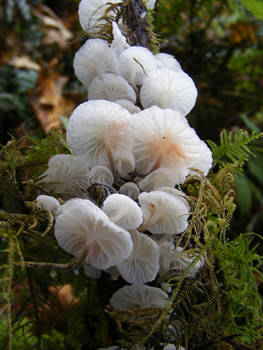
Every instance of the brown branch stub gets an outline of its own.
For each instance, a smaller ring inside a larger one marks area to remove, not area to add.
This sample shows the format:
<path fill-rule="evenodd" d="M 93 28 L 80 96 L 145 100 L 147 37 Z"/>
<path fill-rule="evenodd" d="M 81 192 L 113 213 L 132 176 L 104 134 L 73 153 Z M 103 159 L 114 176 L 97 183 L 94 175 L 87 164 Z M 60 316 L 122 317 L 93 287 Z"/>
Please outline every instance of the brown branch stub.
<path fill-rule="evenodd" d="M 82 262 L 79 261 L 79 259 L 73 259 L 68 263 L 59 263 L 39 262 L 33 262 L 25 261 L 25 266 L 28 268 L 36 268 L 48 270 L 54 270 L 62 272 L 74 271 L 79 269 L 82 265 Z"/>
<path fill-rule="evenodd" d="M 127 0 L 123 3 L 122 10 L 122 16 L 123 24 L 127 41 L 131 46 L 142 46 L 150 49 L 151 43 L 150 25 L 148 18 L 147 10 L 142 0 Z"/>

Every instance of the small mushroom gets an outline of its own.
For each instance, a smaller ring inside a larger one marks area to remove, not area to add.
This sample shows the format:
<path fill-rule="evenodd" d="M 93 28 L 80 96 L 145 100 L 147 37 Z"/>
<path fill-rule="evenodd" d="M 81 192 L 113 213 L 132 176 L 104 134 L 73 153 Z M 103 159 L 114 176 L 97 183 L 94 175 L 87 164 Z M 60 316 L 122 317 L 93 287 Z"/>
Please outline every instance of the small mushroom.
<path fill-rule="evenodd" d="M 137 203 L 127 196 L 121 194 L 112 194 L 108 196 L 105 200 L 103 204 L 102 210 L 105 212 L 112 222 L 127 230 L 134 229 L 141 225 L 142 221 L 142 213 L 141 209 L 137 204 Z"/>
<path fill-rule="evenodd" d="M 144 220 L 143 224 L 140 228 L 140 230 L 148 230 L 154 234 L 162 233 L 173 234 L 177 234 L 183 232 L 188 227 L 189 207 L 185 204 L 185 200 L 183 200 L 165 192 L 159 191 L 153 191 L 148 193 L 144 192 L 139 195 L 138 199 L 142 209 L 143 213 Z"/>
<path fill-rule="evenodd" d="M 78 79 L 87 87 L 96 76 L 100 76 L 107 73 L 111 73 L 118 74 L 118 61 L 114 51 L 108 46 L 107 42 L 101 39 L 88 39 L 85 43 L 76 53 L 74 58 L 73 65 L 75 73 Z"/>
<path fill-rule="evenodd" d="M 102 18 L 107 10 L 109 6 L 109 2 L 108 0 L 81 0 L 79 4 L 79 12 L 78 10 L 80 24 L 84 31 L 86 31 L 90 34 L 94 34 L 94 33 L 98 32 L 101 27 L 105 22 L 106 21 Z M 110 3 L 114 4 L 119 2 L 119 0 L 111 0 Z M 112 15 L 113 11 L 109 10 L 108 15 Z"/>
<path fill-rule="evenodd" d="M 145 77 L 148 72 L 157 68 L 157 62 L 154 56 L 151 51 L 144 47 L 138 46 L 132 46 L 125 50 L 120 54 L 119 61 L 120 70 L 121 74 L 132 86 L 134 88 L 137 86 L 141 86 Z"/>
<path fill-rule="evenodd" d="M 90 170 L 90 179 L 92 179 L 92 181 L 99 183 L 104 183 L 111 186 L 114 182 L 114 178 L 112 173 L 110 169 L 106 166 L 101 165 L 97 165 Z"/>
<path fill-rule="evenodd" d="M 119 190 L 120 193 L 125 195 L 128 196 L 134 200 L 138 200 L 137 199 L 140 193 L 140 189 L 139 188 L 135 183 L 131 182 L 127 182 L 121 186 Z"/>
<path fill-rule="evenodd" d="M 55 236 L 60 247 L 70 254 L 78 258 L 80 263 L 84 263 L 98 269 L 105 269 L 118 264 L 125 259 L 131 254 L 133 247 L 132 240 L 129 233 L 120 227 L 116 225 L 109 219 L 107 215 L 89 200 L 81 199 L 72 199 L 60 207 L 55 225 Z"/>
<path fill-rule="evenodd" d="M 49 159 L 48 165 L 48 169 L 42 174 L 39 182 L 43 184 L 48 191 L 53 191 L 60 194 L 67 199 L 81 195 L 79 188 L 87 188 L 90 184 L 90 179 L 88 167 L 86 163 L 83 159 L 67 154 L 57 154 Z"/>
<path fill-rule="evenodd" d="M 133 250 L 130 256 L 126 259 L 121 262 L 117 267 L 122 277 L 128 282 L 134 284 L 141 284 L 149 282 L 154 280 L 159 270 L 159 259 L 160 255 L 158 246 L 151 238 L 146 235 L 141 233 L 136 230 L 129 231 L 133 242 Z"/>
<path fill-rule="evenodd" d="M 77 107 L 70 118 L 67 130 L 67 140 L 74 153 L 86 160 L 88 164 L 92 167 L 99 165 L 107 165 L 114 171 L 114 155 L 116 154 L 125 153 L 130 154 L 133 146 L 133 137 L 131 132 L 129 123 L 131 116 L 128 111 L 127 111 L 115 103 L 103 100 L 94 100 L 92 101 L 84 102 Z"/>
<path fill-rule="evenodd" d="M 36 202 L 37 204 L 41 209 L 46 210 L 50 212 L 56 212 L 59 207 L 60 207 L 60 203 L 59 202 L 55 197 L 46 195 L 39 195 L 38 197 L 37 195 Z"/>
<path fill-rule="evenodd" d="M 186 73 L 181 70 L 176 71 L 166 68 L 161 69 L 157 69 L 150 72 L 144 80 L 140 92 L 141 101 L 144 108 L 148 108 L 156 105 L 161 108 L 168 108 L 173 109 L 179 112 L 184 116 L 188 114 L 191 111 L 195 104 L 197 96 L 197 90 L 193 81 Z"/>
<path fill-rule="evenodd" d="M 125 99 L 129 100 L 134 103 L 136 102 L 136 96 L 134 91 L 132 88 L 124 78 L 115 74 L 107 73 L 109 74 L 105 74 L 98 76 L 96 76 L 88 86 L 88 96 L 89 100 L 99 99 L 104 100 L 112 101 L 113 102 L 120 99 Z"/>
<path fill-rule="evenodd" d="M 112 30 L 113 40 L 110 46 L 112 48 L 113 48 L 117 56 L 119 57 L 120 54 L 126 49 L 130 47 L 131 46 L 127 43 L 126 38 L 122 33 L 118 25 L 114 20 L 112 23 Z"/>
<path fill-rule="evenodd" d="M 202 149 L 202 142 L 197 135 L 194 129 L 190 127 L 185 117 L 176 111 L 168 109 L 163 109 L 155 106 L 134 115 L 130 122 L 134 138 L 134 145 L 133 152 L 135 157 L 137 170 L 139 174 L 147 174 L 154 170 L 164 167 L 172 169 L 174 172 L 176 184 L 183 183 L 186 177 L 190 172 L 191 166 L 197 163 L 197 160 L 200 159 L 200 153 Z"/>
<path fill-rule="evenodd" d="M 129 113 L 133 114 L 136 113 L 138 113 L 142 110 L 132 102 L 130 100 L 124 99 L 120 99 L 115 101 L 114 102 L 118 104 L 122 107 L 126 109 Z"/>
<path fill-rule="evenodd" d="M 163 186 L 173 187 L 176 185 L 177 181 L 177 176 L 176 172 L 171 169 L 162 167 L 160 168 L 155 170 L 150 173 L 140 181 L 139 180 L 138 184 L 141 190 L 145 192 L 149 192 L 157 189 Z"/>
<path fill-rule="evenodd" d="M 122 310 L 136 308 L 163 308 L 168 300 L 168 295 L 163 291 L 160 288 L 152 287 L 142 284 L 137 284 L 135 285 L 125 286 L 120 289 L 114 293 L 110 300 L 110 304 L 116 309 L 120 309 Z"/>
<path fill-rule="evenodd" d="M 158 68 L 168 68 L 175 71 L 181 71 L 182 69 L 180 64 L 172 55 L 165 53 L 160 53 L 155 55 L 156 61 L 157 59 L 157 64 Z"/>

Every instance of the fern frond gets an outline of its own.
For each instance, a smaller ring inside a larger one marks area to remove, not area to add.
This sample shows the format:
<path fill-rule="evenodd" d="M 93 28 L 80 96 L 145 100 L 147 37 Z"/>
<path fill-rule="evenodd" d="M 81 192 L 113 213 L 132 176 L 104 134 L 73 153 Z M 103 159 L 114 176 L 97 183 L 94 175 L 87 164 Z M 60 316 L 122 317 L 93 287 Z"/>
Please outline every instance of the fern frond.
<path fill-rule="evenodd" d="M 223 130 L 220 135 L 220 144 L 218 145 L 211 141 L 208 141 L 208 143 L 211 148 L 213 155 L 215 161 L 220 167 L 225 165 L 227 161 L 238 162 L 240 168 L 242 168 L 244 164 L 249 158 L 249 156 L 253 154 L 249 145 L 252 142 L 258 139 L 263 136 L 263 133 L 257 133 L 254 131 L 251 133 L 245 130 L 240 130 L 234 134 L 225 130 Z"/>

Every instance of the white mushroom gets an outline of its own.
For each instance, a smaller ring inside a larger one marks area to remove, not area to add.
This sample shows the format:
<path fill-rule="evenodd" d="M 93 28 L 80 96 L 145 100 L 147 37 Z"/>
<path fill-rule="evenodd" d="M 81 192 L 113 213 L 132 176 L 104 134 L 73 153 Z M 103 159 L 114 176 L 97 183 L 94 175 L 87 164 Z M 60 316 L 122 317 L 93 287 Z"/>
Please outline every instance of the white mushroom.
<path fill-rule="evenodd" d="M 81 195 L 80 188 L 87 188 L 90 184 L 90 180 L 88 167 L 85 161 L 81 158 L 66 154 L 58 154 L 52 157 L 51 157 L 48 163 L 48 168 L 41 176 L 40 182 L 44 184 L 47 190 L 55 192 L 61 194 L 66 197 L 75 197 Z"/>
<path fill-rule="evenodd" d="M 134 284 L 140 284 L 149 282 L 154 280 L 159 270 L 159 247 L 151 238 L 144 234 L 140 233 L 136 230 L 129 231 L 133 242 L 133 250 L 130 256 L 126 259 L 121 262 L 117 267 L 122 277 L 128 282 Z"/>
<path fill-rule="evenodd" d="M 135 168 L 135 159 L 132 153 L 132 152 L 117 152 L 113 154 L 114 162 L 114 166 L 115 170 L 119 175 L 121 177 L 126 179 L 131 177 L 130 176 L 129 174 L 133 172 Z"/>
<path fill-rule="evenodd" d="M 141 206 L 143 212 L 144 220 L 143 224 L 140 230 L 148 230 L 154 234 L 158 233 L 177 234 L 183 232 L 188 226 L 189 209 L 184 200 L 175 197 L 167 193 L 160 191 L 153 191 L 148 193 L 144 192 L 139 195 L 138 199 Z"/>
<path fill-rule="evenodd" d="M 81 0 L 79 4 L 79 12 L 78 10 L 80 24 L 85 32 L 86 30 L 89 34 L 96 33 L 105 22 L 106 21 L 102 18 L 105 12 L 108 8 L 109 6 L 109 1 L 107 0 Z M 119 0 L 111 0 L 110 3 L 114 4 L 119 2 Z M 109 11 L 108 15 L 112 15 L 114 11 Z"/>
<path fill-rule="evenodd" d="M 129 233 L 110 221 L 106 214 L 90 201 L 82 199 L 73 199 L 60 207 L 55 226 L 55 236 L 59 245 L 67 252 L 77 257 L 82 262 L 90 265 L 95 268 L 101 269 L 105 269 L 118 264 L 125 259 L 131 254 L 133 247 L 132 240 Z"/>
<path fill-rule="evenodd" d="M 194 257 L 190 257 L 188 252 L 186 251 L 181 247 L 177 247 L 174 252 L 173 257 L 173 259 L 171 265 L 171 269 L 175 269 L 176 270 L 178 269 L 184 272 L 185 270 L 187 271 L 186 276 L 190 277 L 195 278 L 195 277 L 197 273 L 204 264 L 204 260 L 202 257 L 193 264 L 193 263 L 196 258 Z M 191 266 L 189 265 L 194 264 Z"/>
<path fill-rule="evenodd" d="M 91 265 L 85 263 L 83 264 L 84 274 L 90 278 L 95 279 L 99 279 L 101 276 L 101 270 L 91 266 Z"/>
<path fill-rule="evenodd" d="M 129 121 L 131 116 L 127 111 L 115 103 L 103 100 L 96 100 L 83 103 L 76 108 L 69 120 L 67 131 L 67 140 L 74 153 L 86 160 L 91 167 L 98 165 L 108 165 L 113 171 L 114 167 L 114 155 L 116 154 L 125 153 L 130 154 L 133 146 L 133 137 L 130 128 Z"/>
<path fill-rule="evenodd" d="M 143 107 L 146 108 L 157 105 L 161 108 L 170 108 L 179 112 L 185 116 L 191 111 L 195 104 L 197 96 L 197 90 L 193 81 L 183 70 L 175 71 L 165 68 L 161 69 L 157 69 L 150 72 L 144 80 L 140 92 L 140 96 Z"/>
<path fill-rule="evenodd" d="M 60 203 L 59 202 L 55 197 L 46 195 L 39 195 L 38 197 L 37 195 L 36 202 L 37 204 L 41 209 L 46 210 L 50 212 L 56 212 L 59 207 L 60 207 Z"/>
<path fill-rule="evenodd" d="M 122 33 L 118 25 L 114 20 L 112 23 L 112 30 L 113 40 L 110 46 L 111 47 L 113 48 L 117 56 L 119 57 L 120 54 L 126 49 L 130 47 L 131 46 L 127 43 L 126 38 Z"/>
<path fill-rule="evenodd" d="M 165 53 L 160 53 L 155 55 L 156 61 L 157 59 L 157 64 L 158 68 L 168 68 L 175 71 L 181 71 L 182 69 L 180 64 L 172 55 Z"/>
<path fill-rule="evenodd" d="M 121 100 L 117 100 L 113 102 L 120 104 L 119 105 L 124 108 L 132 114 L 137 113 L 138 113 L 142 110 L 141 109 L 129 100 L 123 99 L 119 99 Z"/>
<path fill-rule="evenodd" d="M 158 189 L 159 187 L 166 186 L 173 187 L 176 185 L 177 181 L 177 176 L 176 172 L 171 169 L 162 167 L 153 171 L 150 173 L 140 181 L 139 180 L 138 184 L 141 190 L 145 192 L 149 192 Z"/>
<path fill-rule="evenodd" d="M 124 78 L 115 74 L 107 73 L 109 74 L 105 74 L 98 76 L 96 76 L 88 86 L 88 96 L 89 100 L 99 99 L 103 100 L 114 101 L 121 99 L 125 99 L 129 100 L 134 103 L 136 102 L 136 96 L 134 91 L 132 88 Z"/>
<path fill-rule="evenodd" d="M 101 39 L 88 39 L 85 43 L 76 53 L 74 58 L 73 65 L 75 73 L 78 79 L 87 87 L 96 76 L 100 76 L 107 73 L 111 73 L 118 74 L 118 64 L 117 57 L 112 49 L 108 46 L 107 42 Z"/>
<path fill-rule="evenodd" d="M 125 286 L 120 289 L 114 293 L 110 300 L 110 304 L 116 309 L 121 309 L 142 308 L 162 308 L 166 303 L 168 299 L 168 295 L 163 291 L 160 288 L 152 287 L 145 285 L 140 285 L 136 284 L 136 285 Z"/>
<path fill-rule="evenodd" d="M 108 196 L 105 200 L 103 204 L 102 210 L 105 212 L 112 222 L 127 230 L 134 229 L 141 225 L 142 221 L 142 213 L 141 209 L 137 204 L 137 203 L 127 196 L 121 194 L 112 194 Z"/>
<path fill-rule="evenodd" d="M 200 148 L 200 157 L 192 164 L 190 174 L 194 174 L 197 172 L 193 169 L 196 169 L 204 173 L 205 177 L 207 175 L 209 171 L 212 166 L 213 161 L 212 154 L 210 150 L 204 141 L 201 141 Z"/>
<path fill-rule="evenodd" d="M 120 70 L 121 74 L 133 87 L 142 85 L 143 80 L 148 72 L 157 68 L 157 62 L 154 56 L 151 51 L 144 47 L 138 46 L 133 46 L 121 52 L 119 59 Z"/>
<path fill-rule="evenodd" d="M 112 173 L 110 169 L 106 166 L 101 165 L 97 165 L 90 170 L 90 177 L 91 181 L 100 183 L 104 183 L 109 185 L 111 186 L 114 182 L 114 178 Z"/>
<path fill-rule="evenodd" d="M 172 169 L 176 176 L 176 184 L 183 183 L 193 164 L 196 164 L 198 160 L 203 147 L 202 142 L 197 135 L 194 129 L 190 127 L 185 117 L 176 111 L 168 109 L 163 110 L 156 106 L 145 110 L 133 116 L 131 120 L 131 127 L 134 134 L 135 142 L 133 152 L 135 156 L 137 170 L 139 174 L 147 174 L 152 171 L 162 167 L 166 167 Z M 210 156 L 211 159 L 211 151 Z"/>
<path fill-rule="evenodd" d="M 175 197 L 175 198 L 179 198 L 185 205 L 188 209 L 189 211 L 190 209 L 189 203 L 188 203 L 186 194 L 182 191 L 175 188 L 173 188 L 166 186 L 164 186 L 157 189 L 159 191 L 165 192 Z"/>
<path fill-rule="evenodd" d="M 134 200 L 138 200 L 137 199 L 140 193 L 140 189 L 139 188 L 135 183 L 131 182 L 127 182 L 121 186 L 119 190 L 120 193 L 125 195 L 128 196 Z"/>

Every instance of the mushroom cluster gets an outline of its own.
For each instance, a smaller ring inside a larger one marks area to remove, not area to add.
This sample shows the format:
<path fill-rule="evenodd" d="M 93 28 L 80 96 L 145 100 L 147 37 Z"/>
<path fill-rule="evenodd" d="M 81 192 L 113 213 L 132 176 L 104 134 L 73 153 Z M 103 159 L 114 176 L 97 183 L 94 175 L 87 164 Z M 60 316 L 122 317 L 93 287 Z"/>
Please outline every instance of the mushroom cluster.
<path fill-rule="evenodd" d="M 109 273 L 113 279 L 120 279 L 129 284 L 116 291 L 110 300 L 112 307 L 119 309 L 132 308 L 163 307 L 169 296 L 157 283 L 157 276 L 164 276 L 170 269 L 194 277 L 205 261 L 196 261 L 184 250 L 176 245 L 176 240 L 188 228 L 191 209 L 186 194 L 176 187 L 184 183 L 187 177 L 195 172 L 207 175 L 212 164 L 212 154 L 205 142 L 200 139 L 186 118 L 196 102 L 197 90 L 193 80 L 186 74 L 173 56 L 162 53 L 155 55 L 147 48 L 129 45 L 123 33 L 120 17 L 119 23 L 112 21 L 112 31 L 113 41 L 109 44 L 103 39 L 88 39 L 75 55 L 74 68 L 77 78 L 86 86 L 88 99 L 76 108 L 70 118 L 67 130 L 67 140 L 73 155 L 57 155 L 51 158 L 48 165 L 40 180 L 47 191 L 58 194 L 66 202 L 62 205 L 48 204 L 44 208 L 56 208 L 55 236 L 59 245 L 67 252 L 76 257 L 83 266 L 85 274 L 91 278 L 101 278 L 103 271 Z M 93 29 L 103 21 L 103 10 L 107 1 L 81 0 L 79 8 L 80 23 L 85 30 Z M 153 2 L 148 0 L 149 6 L 153 7 Z M 154 286 L 145 285 L 153 281 Z"/>

